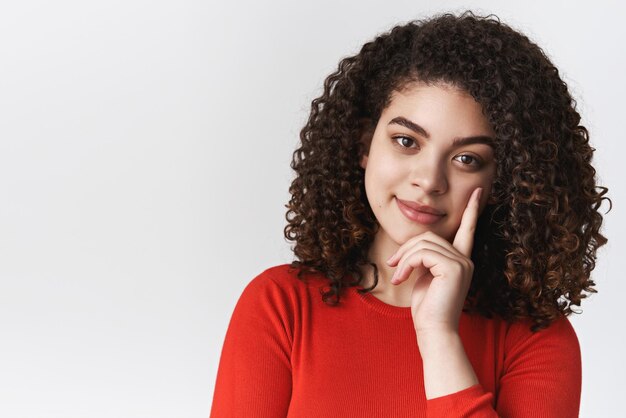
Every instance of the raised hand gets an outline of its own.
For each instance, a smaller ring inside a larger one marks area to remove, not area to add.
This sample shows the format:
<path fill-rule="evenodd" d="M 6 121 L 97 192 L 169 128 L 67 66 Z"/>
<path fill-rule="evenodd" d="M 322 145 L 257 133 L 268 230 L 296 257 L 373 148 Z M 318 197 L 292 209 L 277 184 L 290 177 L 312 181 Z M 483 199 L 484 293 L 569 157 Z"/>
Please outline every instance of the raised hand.
<path fill-rule="evenodd" d="M 458 333 L 458 324 L 466 296 L 469 289 L 474 267 L 471 256 L 477 220 L 479 215 L 479 204 L 482 188 L 477 188 L 472 194 L 464 211 L 461 222 L 452 244 L 442 237 L 432 232 L 427 232 L 414 237 L 403 244 L 387 262 L 391 266 L 398 266 L 390 283 L 399 284 L 406 280 L 414 270 L 418 271 L 418 277 L 412 291 L 411 306 L 414 325 L 418 334 L 433 332 L 451 332 Z"/>

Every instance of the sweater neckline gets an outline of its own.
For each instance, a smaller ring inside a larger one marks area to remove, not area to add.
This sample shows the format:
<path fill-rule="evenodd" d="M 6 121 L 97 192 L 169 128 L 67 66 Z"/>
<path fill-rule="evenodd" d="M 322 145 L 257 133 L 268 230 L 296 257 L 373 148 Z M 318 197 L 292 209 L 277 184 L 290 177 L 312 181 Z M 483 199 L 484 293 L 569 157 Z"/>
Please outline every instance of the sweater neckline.
<path fill-rule="evenodd" d="M 358 289 L 364 289 L 360 286 L 350 287 L 360 300 L 373 310 L 383 315 L 395 318 L 408 319 L 412 319 L 411 308 L 409 307 L 403 307 L 391 305 L 384 302 L 368 292 L 364 293 L 358 292 Z"/>

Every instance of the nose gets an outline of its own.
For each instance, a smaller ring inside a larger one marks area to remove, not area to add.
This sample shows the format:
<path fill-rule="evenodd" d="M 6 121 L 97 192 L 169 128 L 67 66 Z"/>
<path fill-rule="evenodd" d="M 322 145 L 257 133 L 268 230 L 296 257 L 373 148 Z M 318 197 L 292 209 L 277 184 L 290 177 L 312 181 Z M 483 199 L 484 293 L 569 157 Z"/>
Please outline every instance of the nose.
<path fill-rule="evenodd" d="M 428 194 L 442 194 L 447 190 L 448 185 L 446 172 L 442 162 L 434 158 L 423 159 L 417 162 L 412 171 L 411 177 L 413 185 L 421 189 Z"/>

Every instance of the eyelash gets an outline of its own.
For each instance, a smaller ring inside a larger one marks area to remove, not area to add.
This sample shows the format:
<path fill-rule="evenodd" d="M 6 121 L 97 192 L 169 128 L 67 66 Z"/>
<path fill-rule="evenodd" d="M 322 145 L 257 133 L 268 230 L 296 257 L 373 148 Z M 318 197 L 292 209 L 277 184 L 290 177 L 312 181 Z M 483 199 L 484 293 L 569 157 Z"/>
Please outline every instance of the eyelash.
<path fill-rule="evenodd" d="M 410 147 L 407 147 L 400 145 L 398 139 L 402 140 L 403 139 L 407 139 L 413 142 L 413 144 L 417 145 L 416 141 L 412 138 L 407 136 L 395 136 L 397 137 L 393 137 L 394 144 L 404 150 L 410 149 Z M 475 162 L 473 166 L 477 168 L 482 166 L 482 161 L 476 157 L 472 155 L 468 154 L 462 154 L 458 157 L 468 157 L 472 158 Z M 463 165 L 471 166 L 473 165 L 471 164 L 465 164 Z"/>

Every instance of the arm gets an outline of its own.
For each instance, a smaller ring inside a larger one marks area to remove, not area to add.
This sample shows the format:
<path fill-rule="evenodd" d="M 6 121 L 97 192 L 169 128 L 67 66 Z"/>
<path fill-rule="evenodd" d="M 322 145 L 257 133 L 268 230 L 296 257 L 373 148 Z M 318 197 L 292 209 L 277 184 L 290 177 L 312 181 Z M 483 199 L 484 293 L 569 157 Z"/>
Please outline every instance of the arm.
<path fill-rule="evenodd" d="M 432 333 L 418 335 L 418 343 L 423 362 L 424 382 L 427 401 L 427 418 L 444 417 L 473 417 L 490 418 L 498 416 L 492 407 L 493 396 L 489 393 L 485 393 L 466 354 L 459 333 Z"/>
<path fill-rule="evenodd" d="M 479 383 L 471 364 L 466 354 L 459 333 L 432 333 L 418 335 L 418 344 L 423 363 L 425 392 L 427 400 L 457 392 Z"/>
<path fill-rule="evenodd" d="M 497 416 L 492 407 L 489 395 L 475 391 L 480 385 L 465 351 L 458 332 L 460 317 L 473 274 L 474 265 L 470 258 L 472 251 L 474 234 L 479 213 L 482 188 L 477 188 L 471 194 L 452 244 L 446 239 L 430 231 L 418 235 L 405 242 L 387 261 L 388 266 L 397 266 L 391 284 L 402 283 L 414 269 L 418 274 L 412 290 L 411 310 L 419 348 L 423 363 L 424 383 L 427 405 L 427 417 L 492 417 Z"/>
<path fill-rule="evenodd" d="M 498 412 L 503 416 L 534 416 L 567 418 L 578 417 L 581 393 L 582 371 L 580 346 L 575 331 L 566 316 L 555 321 L 548 329 L 532 334 L 528 329 L 529 321 L 513 325 L 507 336 L 507 343 L 504 373 L 500 381 L 501 385 L 498 398 Z"/>
<path fill-rule="evenodd" d="M 291 331 L 288 308 L 288 297 L 271 278 L 262 274 L 254 279 L 244 290 L 234 310 L 225 338 L 218 370 L 210 418 L 260 417 L 286 417 L 290 401 L 292 384 L 290 359 L 291 347 Z"/>
<path fill-rule="evenodd" d="M 452 360 L 435 362 L 442 354 L 436 356 L 427 354 L 424 362 L 425 386 L 437 391 L 438 397 L 427 399 L 427 417 L 525 417 L 566 418 L 578 416 L 581 390 L 581 359 L 579 343 L 574 330 L 567 318 L 563 317 L 557 320 L 547 329 L 532 334 L 528 328 L 530 322 L 524 321 L 511 325 L 505 341 L 505 359 L 498 392 L 495 396 L 496 400 L 496 408 L 491 407 L 494 394 L 485 391 L 479 383 L 469 386 L 471 379 L 466 380 L 470 374 L 467 369 L 468 363 L 464 350 L 459 350 L 452 347 L 439 349 L 452 356 Z M 436 346 L 432 345 L 424 350 L 433 351 Z M 450 364 L 458 364 L 457 368 L 450 367 Z M 440 395 L 445 391 L 451 391 L 447 395 Z"/>
<path fill-rule="evenodd" d="M 473 263 L 470 258 L 472 251 L 475 228 L 480 210 L 481 188 L 477 188 L 470 197 L 452 244 L 441 236 L 429 231 L 409 239 L 386 261 L 389 266 L 397 266 L 390 283 L 397 284 L 407 280 L 412 271 L 417 271 L 417 279 L 413 287 L 411 302 L 413 321 L 424 366 L 424 381 L 427 400 L 427 417 L 494 417 L 500 415 L 510 417 L 577 417 L 580 401 L 581 375 L 580 348 L 574 331 L 566 317 L 559 318 L 547 329 L 532 334 L 527 320 L 510 325 L 504 348 L 505 364 L 498 391 L 495 395 L 496 409 L 492 407 L 493 395 L 485 392 L 478 382 L 460 340 L 458 332 L 459 320 L 473 274 Z"/>

